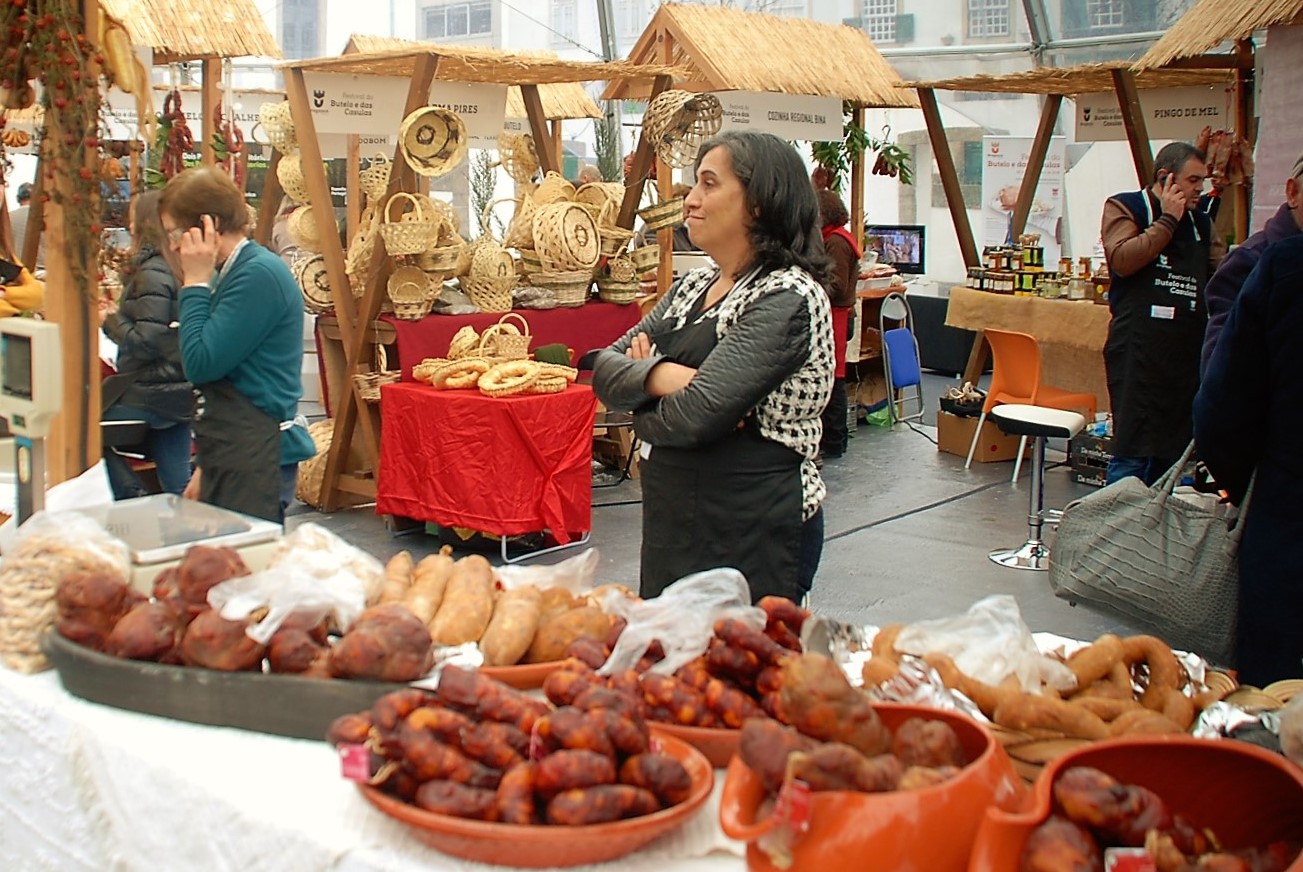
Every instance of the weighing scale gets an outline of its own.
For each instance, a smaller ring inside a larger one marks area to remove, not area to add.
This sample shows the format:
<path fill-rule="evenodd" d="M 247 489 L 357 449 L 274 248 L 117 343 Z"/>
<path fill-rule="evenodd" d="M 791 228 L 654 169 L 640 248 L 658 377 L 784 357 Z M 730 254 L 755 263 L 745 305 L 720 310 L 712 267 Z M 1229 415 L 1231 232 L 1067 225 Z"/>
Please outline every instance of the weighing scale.
<path fill-rule="evenodd" d="M 44 507 L 46 472 L 45 442 L 53 416 L 60 411 L 62 403 L 62 353 L 58 324 L 22 317 L 0 318 L 0 415 L 8 420 L 15 447 L 15 468 L 18 492 L 16 521 L 20 524 Z"/>

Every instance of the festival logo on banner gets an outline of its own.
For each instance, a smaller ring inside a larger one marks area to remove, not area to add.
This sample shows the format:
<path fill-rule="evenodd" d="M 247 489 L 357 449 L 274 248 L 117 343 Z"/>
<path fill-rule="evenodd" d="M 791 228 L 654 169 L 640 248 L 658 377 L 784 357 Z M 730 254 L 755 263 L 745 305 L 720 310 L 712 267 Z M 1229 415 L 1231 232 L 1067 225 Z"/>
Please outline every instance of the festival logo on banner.
<path fill-rule="evenodd" d="M 984 137 L 983 143 L 982 208 L 983 228 L 982 241 L 984 245 L 999 245 L 1016 240 L 1011 239 L 1012 218 L 1033 142 L 1031 137 L 1002 137 Z M 1054 263 L 1060 256 L 1060 227 L 1063 211 L 1063 187 L 1066 157 L 1064 137 L 1052 137 L 1024 231 L 1028 234 L 1040 234 L 1046 264 Z"/>

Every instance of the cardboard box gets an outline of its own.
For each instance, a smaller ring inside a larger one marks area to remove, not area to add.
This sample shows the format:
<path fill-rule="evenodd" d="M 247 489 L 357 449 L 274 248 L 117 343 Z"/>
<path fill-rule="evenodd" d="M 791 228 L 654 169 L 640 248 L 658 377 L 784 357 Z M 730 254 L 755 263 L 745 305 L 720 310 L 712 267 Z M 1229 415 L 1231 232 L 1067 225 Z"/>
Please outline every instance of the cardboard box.
<path fill-rule="evenodd" d="M 1106 475 L 1107 467 L 1098 467 L 1089 469 L 1081 469 L 1073 468 L 1072 473 L 1073 481 L 1082 484 L 1095 487 L 1104 487 L 1106 483 Z"/>
<path fill-rule="evenodd" d="M 1113 456 L 1114 443 L 1111 437 L 1101 437 L 1083 433 L 1070 440 L 1068 448 L 1069 465 L 1073 473 L 1073 480 L 1079 483 L 1103 488 L 1108 465 Z"/>
<path fill-rule="evenodd" d="M 938 450 L 966 458 L 978 421 L 978 417 L 962 417 L 939 411 L 937 417 Z M 979 462 L 1006 461 L 1016 459 L 1020 437 L 1007 435 L 989 419 L 984 422 L 973 460 Z M 1030 454 L 1031 444 L 1029 439 L 1027 454 Z"/>

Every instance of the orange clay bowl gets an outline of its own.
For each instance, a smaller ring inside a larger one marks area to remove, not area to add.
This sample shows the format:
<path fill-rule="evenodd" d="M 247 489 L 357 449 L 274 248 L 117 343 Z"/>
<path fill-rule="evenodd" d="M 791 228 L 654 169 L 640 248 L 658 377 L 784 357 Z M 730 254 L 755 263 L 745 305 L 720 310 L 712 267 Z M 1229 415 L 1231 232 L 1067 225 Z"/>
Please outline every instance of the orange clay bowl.
<path fill-rule="evenodd" d="M 1143 786 L 1160 795 L 1173 810 L 1199 827 L 1210 827 L 1227 850 L 1265 845 L 1279 839 L 1298 839 L 1303 830 L 1303 770 L 1277 755 L 1256 746 L 1229 739 L 1200 739 L 1185 735 L 1154 735 L 1104 740 L 1065 754 L 1048 764 L 1039 775 L 1022 811 L 989 810 L 975 843 L 968 872 L 1004 872 L 1018 868 L 1022 849 L 1030 833 L 1050 815 L 1053 782 L 1062 771 L 1080 765 L 1099 769 L 1122 782 Z M 1286 872 L 1303 872 L 1303 856 L 1295 858 Z"/>
<path fill-rule="evenodd" d="M 967 868 L 970 850 L 989 807 L 996 805 L 1016 809 L 1025 801 L 1026 790 L 1002 747 L 981 724 L 956 713 L 916 706 L 876 703 L 872 706 L 892 731 L 911 716 L 944 721 L 953 728 L 970 763 L 950 781 L 923 789 L 873 794 L 843 791 L 812 793 L 810 828 L 794 842 L 792 870 L 816 870 L 820 872 L 861 872 L 871 858 L 872 868 L 897 872 L 962 872 Z M 730 762 L 720 803 L 720 824 L 729 837 L 747 842 L 747 869 L 754 870 L 777 869 L 755 842 L 777 826 L 773 815 L 757 818 L 766 793 L 757 775 L 737 756 Z M 999 869 L 1004 872 L 1017 869 L 1016 864 Z"/>
<path fill-rule="evenodd" d="M 692 792 L 682 803 L 649 815 L 614 822 L 584 826 L 526 826 L 468 820 L 426 811 L 368 786 L 358 785 L 365 798 L 383 813 L 407 825 L 418 840 L 448 855 L 484 863 L 527 868 L 568 867 L 609 861 L 635 852 L 656 838 L 687 822 L 705 802 L 714 788 L 714 771 L 704 756 L 687 744 L 664 735 L 658 737 L 662 752 L 682 762 L 692 779 Z"/>
<path fill-rule="evenodd" d="M 741 730 L 737 729 L 688 726 L 652 721 L 647 722 L 657 730 L 686 742 L 702 753 L 714 768 L 727 768 L 731 759 L 736 751 L 740 740 Z"/>
<path fill-rule="evenodd" d="M 546 677 L 558 669 L 563 661 L 548 661 L 539 663 L 492 667 L 482 666 L 478 668 L 481 673 L 510 687 L 521 690 L 531 690 L 541 688 Z"/>

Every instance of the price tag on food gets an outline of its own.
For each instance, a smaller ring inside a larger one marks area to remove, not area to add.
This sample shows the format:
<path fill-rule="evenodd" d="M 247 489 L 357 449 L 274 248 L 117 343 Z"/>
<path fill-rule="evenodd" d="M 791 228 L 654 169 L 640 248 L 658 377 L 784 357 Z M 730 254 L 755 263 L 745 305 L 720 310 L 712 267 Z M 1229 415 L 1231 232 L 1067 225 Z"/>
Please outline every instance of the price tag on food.
<path fill-rule="evenodd" d="M 796 834 L 804 834 L 809 830 L 812 813 L 812 792 L 807 782 L 797 779 L 790 779 L 785 782 L 778 795 L 774 813 L 780 825 L 787 828 Z"/>
<path fill-rule="evenodd" d="M 371 776 L 370 767 L 370 752 L 366 745 L 347 743 L 337 746 L 341 768 L 341 776 L 346 779 L 362 783 L 368 782 Z"/>
<path fill-rule="evenodd" d="M 1104 854 L 1104 866 L 1105 872 L 1157 872 L 1157 866 L 1154 858 L 1145 848 L 1108 848 Z"/>

